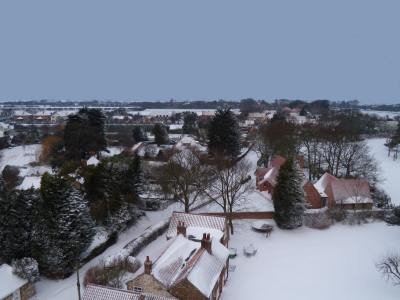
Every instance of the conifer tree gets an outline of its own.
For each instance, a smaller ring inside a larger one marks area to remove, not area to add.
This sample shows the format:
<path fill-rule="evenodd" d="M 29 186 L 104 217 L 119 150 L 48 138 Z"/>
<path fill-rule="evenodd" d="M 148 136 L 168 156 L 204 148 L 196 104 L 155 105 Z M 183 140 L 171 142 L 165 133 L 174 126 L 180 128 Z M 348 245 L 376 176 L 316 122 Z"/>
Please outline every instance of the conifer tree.
<path fill-rule="evenodd" d="M 240 153 L 240 135 L 238 123 L 236 118 L 230 108 L 219 108 L 216 112 L 214 117 L 210 123 L 208 133 L 208 144 L 209 152 L 214 155 L 228 157 L 233 158 L 237 157 Z"/>
<path fill-rule="evenodd" d="M 97 153 L 106 149 L 106 143 L 104 129 L 104 115 L 99 109 L 93 109 L 83 108 L 75 115 L 70 115 L 67 122 L 64 133 L 64 141 L 67 158 L 74 160 L 85 159 L 93 152 Z"/>
<path fill-rule="evenodd" d="M 39 252 L 37 257 L 42 273 L 51 277 L 62 278 L 72 273 L 77 263 L 82 252 L 87 249 L 91 242 L 94 234 L 93 227 L 93 222 L 90 216 L 87 204 L 80 192 L 72 186 L 70 182 L 65 178 L 58 175 L 51 175 L 47 173 L 43 175 L 40 190 L 42 201 L 40 209 L 41 222 L 39 225 Z"/>
<path fill-rule="evenodd" d="M 154 135 L 155 141 L 157 144 L 159 146 L 163 144 L 167 144 L 169 141 L 168 133 L 164 126 L 160 124 L 155 124 L 152 131 Z"/>
<path fill-rule="evenodd" d="M 133 138 L 135 143 L 138 143 L 143 141 L 147 141 L 148 139 L 146 134 L 140 126 L 135 126 L 132 131 Z"/>
<path fill-rule="evenodd" d="M 33 236 L 35 225 L 34 221 L 36 213 L 35 208 L 38 201 L 38 194 L 32 189 L 25 191 L 12 191 L 8 193 L 4 189 L 4 184 L 2 179 L 0 179 L 0 250 L 0 256 L 9 263 L 11 260 L 33 255 L 31 252 L 34 242 L 34 238 Z"/>
<path fill-rule="evenodd" d="M 281 167 L 277 179 L 277 183 L 274 189 L 273 196 L 273 200 L 275 212 L 275 221 L 280 228 L 287 229 L 293 229 L 302 226 L 305 206 L 304 203 L 304 195 L 302 187 L 302 181 L 303 179 L 298 169 L 298 167 L 292 158 L 289 158 Z"/>

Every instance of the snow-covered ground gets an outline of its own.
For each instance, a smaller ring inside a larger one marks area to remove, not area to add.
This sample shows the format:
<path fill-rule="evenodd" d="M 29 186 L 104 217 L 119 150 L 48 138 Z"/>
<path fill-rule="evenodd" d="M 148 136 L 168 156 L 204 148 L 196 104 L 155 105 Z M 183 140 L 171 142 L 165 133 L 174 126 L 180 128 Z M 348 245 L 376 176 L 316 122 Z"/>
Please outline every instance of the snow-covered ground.
<path fill-rule="evenodd" d="M 22 166 L 26 166 L 30 163 L 37 161 L 39 157 L 41 149 L 41 144 L 32 144 L 34 145 L 19 146 L 11 148 L 0 150 L 0 171 L 2 171 L 6 165 Z"/>
<path fill-rule="evenodd" d="M 400 288 L 386 282 L 376 270 L 375 263 L 388 252 L 399 248 L 400 242 L 400 227 L 391 227 L 382 222 L 356 226 L 351 226 L 336 224 L 326 230 L 316 230 L 303 227 L 299 229 L 288 231 L 275 229 L 269 238 L 252 230 L 250 221 L 235 221 L 235 232 L 230 241 L 230 247 L 236 247 L 238 251 L 238 256 L 230 261 L 231 266 L 236 266 L 235 271 L 231 272 L 226 286 L 223 291 L 221 300 L 249 299 L 254 300 L 272 299 L 281 300 L 293 299 L 300 300 L 326 300 L 349 299 L 356 300 L 399 299 Z M 242 248 L 252 242 L 258 251 L 254 257 L 244 257 Z"/>
<path fill-rule="evenodd" d="M 400 112 L 385 111 L 369 110 L 361 110 L 362 113 L 372 115 L 376 115 L 380 117 L 387 118 L 385 117 L 393 118 L 397 116 L 400 116 Z"/>
<path fill-rule="evenodd" d="M 381 176 L 384 180 L 381 184 L 383 188 L 391 197 L 394 204 L 400 205 L 400 159 L 396 160 L 393 160 L 393 157 L 389 157 L 387 149 L 384 144 L 386 139 L 382 138 L 377 138 L 375 139 L 369 139 L 367 142 L 370 148 L 372 153 L 379 164 L 380 168 Z"/>

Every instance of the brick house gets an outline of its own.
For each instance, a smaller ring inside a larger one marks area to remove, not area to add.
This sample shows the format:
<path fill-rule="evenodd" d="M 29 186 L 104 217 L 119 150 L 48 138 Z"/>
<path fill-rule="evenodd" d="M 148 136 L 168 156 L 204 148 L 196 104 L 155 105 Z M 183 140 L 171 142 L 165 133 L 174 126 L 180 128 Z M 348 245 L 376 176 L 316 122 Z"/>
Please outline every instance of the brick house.
<path fill-rule="evenodd" d="M 272 195 L 275 186 L 277 182 L 276 181 L 279 174 L 280 167 L 286 162 L 285 158 L 281 156 L 275 156 L 271 161 L 268 168 L 262 167 L 257 169 L 255 173 L 257 189 L 261 191 L 267 191 Z M 310 181 L 306 180 L 303 183 L 303 189 L 306 203 L 309 208 L 317 209 L 326 206 L 326 200 L 322 197 L 318 191 Z M 305 168 L 304 167 L 304 158 L 305 157 L 301 156 L 296 157 L 296 161 L 301 169 Z"/>
<path fill-rule="evenodd" d="M 229 262 L 229 250 L 219 241 L 225 241 L 223 232 L 217 229 L 193 226 L 188 226 L 179 220 L 176 229 L 176 233 L 174 237 L 170 237 L 170 244 L 160 256 L 156 259 L 154 263 L 147 256 L 144 266 L 144 273 L 132 280 L 126 283 L 129 290 L 141 290 L 146 293 L 157 295 L 172 296 L 182 300 L 205 300 L 210 299 L 215 300 L 219 299 L 224 285 L 227 279 Z"/>
<path fill-rule="evenodd" d="M 12 267 L 7 264 L 0 265 L 0 300 L 11 300 L 16 299 L 27 300 L 35 294 L 35 289 L 34 285 L 26 280 L 19 277 L 12 272 Z"/>
<path fill-rule="evenodd" d="M 315 186 L 322 198 L 326 199 L 328 207 L 333 207 L 338 206 L 344 209 L 372 209 L 373 202 L 368 181 L 364 179 L 340 179 L 326 172 L 317 182 Z"/>

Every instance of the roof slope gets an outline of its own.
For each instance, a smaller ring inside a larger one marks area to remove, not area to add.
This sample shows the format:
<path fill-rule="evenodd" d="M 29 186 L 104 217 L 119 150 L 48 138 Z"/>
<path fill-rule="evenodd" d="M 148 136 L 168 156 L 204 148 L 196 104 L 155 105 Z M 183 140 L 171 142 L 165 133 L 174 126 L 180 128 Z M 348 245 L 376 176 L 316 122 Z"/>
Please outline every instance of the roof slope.
<path fill-rule="evenodd" d="M 179 221 L 184 222 L 187 227 L 201 227 L 205 229 L 209 228 L 210 229 L 217 229 L 221 231 L 221 232 L 225 232 L 225 217 L 209 216 L 194 214 L 177 212 L 173 212 L 168 230 L 166 234 L 167 238 L 171 238 L 177 235 L 177 225 Z"/>
<path fill-rule="evenodd" d="M 331 183 L 332 189 L 333 197 L 336 203 L 372 203 L 369 185 L 367 181 L 363 179 L 340 179 L 334 181 Z"/>
<path fill-rule="evenodd" d="M 152 295 L 145 293 L 139 293 L 131 291 L 118 289 L 102 286 L 90 284 L 86 288 L 83 296 L 83 300 L 178 300 L 175 298 L 166 297 L 160 296 Z"/>

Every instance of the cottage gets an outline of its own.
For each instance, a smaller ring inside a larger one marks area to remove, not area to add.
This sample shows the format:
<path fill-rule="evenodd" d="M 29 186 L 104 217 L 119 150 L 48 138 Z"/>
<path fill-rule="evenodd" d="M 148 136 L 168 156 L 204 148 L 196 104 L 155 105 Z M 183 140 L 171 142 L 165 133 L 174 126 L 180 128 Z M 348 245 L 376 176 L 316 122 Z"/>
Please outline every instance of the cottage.
<path fill-rule="evenodd" d="M 368 182 L 364 179 L 339 179 L 329 173 L 325 173 L 318 181 L 315 185 L 315 187 L 323 198 L 327 199 L 327 203 L 329 207 L 339 206 L 345 209 L 371 209 L 373 205 L 373 202 Z"/>
<path fill-rule="evenodd" d="M 280 167 L 284 164 L 286 160 L 284 157 L 278 155 L 273 157 L 268 166 L 268 168 L 258 168 L 255 173 L 256 177 L 256 181 L 257 189 L 261 191 L 268 191 L 271 195 L 276 184 L 276 180 L 279 173 L 279 171 Z"/>
<path fill-rule="evenodd" d="M 224 285 L 227 279 L 229 262 L 229 251 L 220 241 L 227 242 L 224 238 L 225 222 L 224 218 L 217 217 L 223 220 L 213 220 L 214 217 L 203 216 L 193 217 L 198 215 L 174 213 L 172 220 L 175 220 L 166 235 L 170 238 L 170 243 L 167 248 L 154 263 L 147 256 L 144 266 L 144 273 L 127 283 L 128 290 L 138 290 L 155 295 L 168 297 L 173 296 L 183 300 L 196 300 L 219 299 Z M 189 226 L 179 219 L 185 219 L 191 224 L 198 225 L 203 224 L 207 227 Z M 171 231 L 173 227 L 175 231 L 173 235 Z"/>
<path fill-rule="evenodd" d="M 153 295 L 139 292 L 118 289 L 102 286 L 92 284 L 88 284 L 86 288 L 83 296 L 83 300 L 104 300 L 108 299 L 113 300 L 113 299 L 117 300 L 179 300 L 175 298 L 157 296 Z"/>
<path fill-rule="evenodd" d="M 35 294 L 35 290 L 34 285 L 26 280 L 19 277 L 12 272 L 12 267 L 7 264 L 0 265 L 0 300 L 11 300 L 16 299 L 27 300 Z"/>

